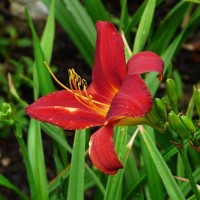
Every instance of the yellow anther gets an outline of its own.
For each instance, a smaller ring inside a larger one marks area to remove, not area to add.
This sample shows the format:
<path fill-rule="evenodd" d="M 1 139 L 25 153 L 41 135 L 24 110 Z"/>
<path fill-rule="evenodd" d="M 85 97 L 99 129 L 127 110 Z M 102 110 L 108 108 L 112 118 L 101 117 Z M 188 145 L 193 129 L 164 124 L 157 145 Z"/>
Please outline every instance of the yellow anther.
<path fill-rule="evenodd" d="M 53 73 L 49 66 L 46 62 L 44 62 L 45 66 L 46 66 L 50 73 L 53 78 L 58 84 L 69 92 L 72 93 L 77 100 L 78 101 L 89 109 L 94 110 L 99 113 L 103 115 L 105 115 L 108 109 L 109 109 L 109 105 L 103 103 L 95 100 L 93 100 L 93 96 L 87 93 L 87 84 L 86 80 L 81 78 L 75 71 L 73 68 L 68 70 L 69 78 L 69 82 L 70 88 L 69 88 L 60 82 Z M 102 105 L 105 109 L 106 110 L 102 110 Z"/>

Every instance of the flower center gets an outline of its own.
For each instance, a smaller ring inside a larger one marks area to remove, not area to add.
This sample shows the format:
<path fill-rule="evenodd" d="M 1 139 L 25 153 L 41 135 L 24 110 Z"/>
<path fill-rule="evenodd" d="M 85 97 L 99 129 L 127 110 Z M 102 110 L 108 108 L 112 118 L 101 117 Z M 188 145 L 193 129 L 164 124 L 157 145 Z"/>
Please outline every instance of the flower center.
<path fill-rule="evenodd" d="M 73 68 L 68 70 L 69 76 L 69 80 L 70 88 L 69 88 L 60 82 L 53 73 L 49 66 L 46 62 L 44 62 L 45 66 L 46 66 L 50 73 L 53 78 L 58 84 L 69 92 L 72 93 L 77 100 L 78 101 L 83 105 L 86 107 L 99 113 L 100 115 L 105 116 L 109 108 L 109 105 L 98 101 L 94 100 L 92 95 L 87 93 L 87 82 L 86 80 L 81 78 L 75 71 Z"/>

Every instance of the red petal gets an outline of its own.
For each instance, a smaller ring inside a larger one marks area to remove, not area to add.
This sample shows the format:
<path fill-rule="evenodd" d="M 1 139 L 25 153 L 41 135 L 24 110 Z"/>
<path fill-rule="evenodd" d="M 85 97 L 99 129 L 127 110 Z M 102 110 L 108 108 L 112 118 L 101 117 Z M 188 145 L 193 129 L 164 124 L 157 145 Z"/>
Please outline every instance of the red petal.
<path fill-rule="evenodd" d="M 96 26 L 97 28 L 97 37 L 96 44 L 95 57 L 92 78 L 95 90 L 100 94 L 105 96 L 109 99 L 111 99 L 115 95 L 119 88 L 125 78 L 126 72 L 126 67 L 124 49 L 124 44 L 122 38 L 112 23 L 99 21 Z"/>
<path fill-rule="evenodd" d="M 109 99 L 105 96 L 103 96 L 98 94 L 98 91 L 95 90 L 94 85 L 92 82 L 87 89 L 87 91 L 88 93 L 94 95 L 92 96 L 97 96 L 98 97 L 98 101 L 102 102 L 108 105 L 110 105 L 112 100 L 113 99 Z"/>
<path fill-rule="evenodd" d="M 136 54 L 131 57 L 128 62 L 128 74 L 140 74 L 148 72 L 152 72 L 153 71 L 157 72 L 162 75 L 164 67 L 164 63 L 162 59 L 156 54 L 152 52 L 145 51 Z"/>
<path fill-rule="evenodd" d="M 128 75 L 122 86 L 119 91 L 113 99 L 109 110 L 106 118 L 108 121 L 112 120 L 117 120 L 124 117 L 141 117 L 151 110 L 152 106 L 152 100 L 151 95 L 142 78 L 138 75 Z"/>
<path fill-rule="evenodd" d="M 92 161 L 95 166 L 101 171 L 107 174 L 113 175 L 117 173 L 118 169 L 124 168 L 123 167 L 123 166 L 119 160 L 115 151 L 114 147 L 114 143 L 112 138 L 113 136 L 113 127 L 111 126 L 105 126 L 101 128 L 91 136 L 90 140 L 89 149 L 89 154 Z"/>
<path fill-rule="evenodd" d="M 48 123 L 56 125 L 65 129 L 75 130 L 76 129 L 81 129 L 99 125 L 102 125 L 105 119 L 105 117 L 90 109 L 86 107 L 78 101 L 76 101 L 78 100 L 74 97 L 75 96 L 66 90 L 62 90 L 64 91 L 55 92 L 40 98 L 36 101 L 27 107 L 26 112 L 29 115 L 33 118 L 34 118 L 41 121 L 48 122 Z"/>

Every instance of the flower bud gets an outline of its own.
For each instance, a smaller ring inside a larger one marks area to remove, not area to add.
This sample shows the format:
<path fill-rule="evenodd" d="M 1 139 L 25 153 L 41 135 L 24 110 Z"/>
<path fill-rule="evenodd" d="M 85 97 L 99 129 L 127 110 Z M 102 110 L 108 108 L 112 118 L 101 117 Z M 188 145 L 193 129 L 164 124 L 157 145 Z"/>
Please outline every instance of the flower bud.
<path fill-rule="evenodd" d="M 12 112 L 12 110 L 10 104 L 6 103 L 2 103 L 0 106 L 0 121 L 4 123 L 4 124 L 9 126 L 13 124 L 14 122 L 14 120 L 10 118 L 10 116 Z"/>
<path fill-rule="evenodd" d="M 187 129 L 194 134 L 196 132 L 196 128 L 193 123 L 191 119 L 189 117 L 185 116 L 180 116 L 180 118 L 185 126 L 186 126 Z"/>
<path fill-rule="evenodd" d="M 167 119 L 167 113 L 165 104 L 161 99 L 157 98 L 156 97 L 154 101 L 155 107 L 158 113 L 162 120 L 163 119 L 165 122 Z"/>
<path fill-rule="evenodd" d="M 173 108 L 177 108 L 177 102 L 178 98 L 177 93 L 177 89 L 175 81 L 171 79 L 168 79 L 166 82 L 166 89 L 167 95 L 169 99 L 170 103 Z"/>
<path fill-rule="evenodd" d="M 147 120 L 148 120 L 153 124 L 158 126 L 159 127 L 163 127 L 164 126 L 161 121 L 160 118 L 160 116 L 159 116 L 157 111 L 154 105 L 153 106 L 152 110 L 148 113 L 146 115 Z"/>
<path fill-rule="evenodd" d="M 191 139 L 192 137 L 192 136 L 181 120 L 175 112 L 171 111 L 168 115 L 168 121 L 171 129 L 178 134 L 181 138 L 186 139 Z"/>
<path fill-rule="evenodd" d="M 10 115 L 12 111 L 10 104 L 6 103 L 2 103 L 2 105 L 0 107 L 0 119 L 2 117 L 6 117 Z"/>

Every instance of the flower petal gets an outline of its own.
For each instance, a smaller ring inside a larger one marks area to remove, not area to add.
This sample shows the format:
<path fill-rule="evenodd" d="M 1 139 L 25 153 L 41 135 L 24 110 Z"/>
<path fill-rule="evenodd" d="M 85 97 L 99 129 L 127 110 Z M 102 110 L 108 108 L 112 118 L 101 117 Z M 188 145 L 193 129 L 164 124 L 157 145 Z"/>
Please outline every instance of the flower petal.
<path fill-rule="evenodd" d="M 126 68 L 124 48 L 124 44 L 122 38 L 112 23 L 99 21 L 96 26 L 97 28 L 97 37 L 96 44 L 95 57 L 92 78 L 93 84 L 95 89 L 98 93 L 107 97 L 110 99 L 115 95 L 126 76 Z"/>
<path fill-rule="evenodd" d="M 151 110 L 152 106 L 152 98 L 150 93 L 143 80 L 140 76 L 141 75 L 128 75 L 122 86 L 119 91 L 113 99 L 109 110 L 106 117 L 106 121 L 113 121 L 117 120 L 118 121 L 123 118 L 126 117 L 134 117 L 136 118 L 144 116 L 145 114 Z"/>
<path fill-rule="evenodd" d="M 74 96 L 74 95 L 66 90 L 62 90 L 64 91 L 55 92 L 40 98 L 26 108 L 26 113 L 31 116 L 31 117 L 41 121 L 48 122 L 48 123 L 56 125 L 65 129 L 73 130 L 78 129 L 89 128 L 87 127 L 102 125 L 104 121 L 105 117 L 90 109 L 79 102 Z"/>
<path fill-rule="evenodd" d="M 164 67 L 164 63 L 162 59 L 156 54 L 152 52 L 144 51 L 145 52 L 141 52 L 134 55 L 130 58 L 127 65 L 128 67 L 128 74 L 140 74 L 148 72 L 152 72 L 153 71 L 157 72 L 162 75 Z"/>
<path fill-rule="evenodd" d="M 114 149 L 114 143 L 112 138 L 113 136 L 113 127 L 111 126 L 105 126 L 101 128 L 91 136 L 89 146 L 89 154 L 92 161 L 95 166 L 101 171 L 107 174 L 113 175 L 117 173 L 118 169 L 124 168 L 123 167 L 123 166 L 119 160 L 116 153 Z"/>
<path fill-rule="evenodd" d="M 94 96 L 98 96 L 98 101 L 102 102 L 108 105 L 110 105 L 112 100 L 113 99 L 109 99 L 109 98 L 105 96 L 99 95 L 98 91 L 95 90 L 94 85 L 92 82 L 87 89 L 87 91 L 88 93 L 93 95 Z"/>

